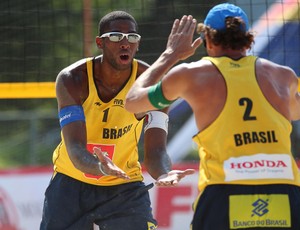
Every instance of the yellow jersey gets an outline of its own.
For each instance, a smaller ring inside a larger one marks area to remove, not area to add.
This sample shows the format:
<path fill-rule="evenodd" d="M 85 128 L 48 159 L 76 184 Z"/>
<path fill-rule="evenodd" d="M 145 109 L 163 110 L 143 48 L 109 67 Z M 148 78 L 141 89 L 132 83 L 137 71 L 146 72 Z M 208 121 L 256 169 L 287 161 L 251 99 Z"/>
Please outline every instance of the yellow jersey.
<path fill-rule="evenodd" d="M 86 121 L 87 139 L 87 148 L 92 154 L 94 146 L 100 147 L 102 151 L 106 152 L 115 164 L 125 172 L 131 178 L 130 182 L 143 180 L 140 164 L 138 160 L 138 144 L 143 126 L 143 120 L 137 120 L 134 114 L 126 111 L 124 105 L 126 95 L 132 85 L 136 81 L 138 64 L 134 58 L 132 65 L 132 70 L 131 75 L 123 89 L 111 100 L 107 103 L 102 101 L 99 96 L 94 80 L 93 73 L 93 63 L 92 58 L 88 58 L 86 64 L 87 64 L 88 82 L 89 93 L 88 98 L 84 101 L 83 106 Z M 97 185 L 106 186 L 116 185 L 129 182 L 122 179 L 111 176 L 99 176 L 89 175 L 82 172 L 75 168 L 70 159 L 67 152 L 63 137 L 62 140 L 55 150 L 53 156 L 54 170 L 86 183 Z"/>
<path fill-rule="evenodd" d="M 291 184 L 300 186 L 300 178 L 298 168 L 291 152 L 290 137 L 292 127 L 289 121 L 273 108 L 261 91 L 256 79 L 255 70 L 255 64 L 258 57 L 248 56 L 237 60 L 233 60 L 227 57 L 204 57 L 203 59 L 211 61 L 221 73 L 226 83 L 227 91 L 227 95 L 226 102 L 222 111 L 214 122 L 208 127 L 193 137 L 193 140 L 198 144 L 200 161 L 199 176 L 199 181 L 198 186 L 201 193 L 207 185 L 216 184 L 242 184 L 246 185 L 271 184 Z"/>

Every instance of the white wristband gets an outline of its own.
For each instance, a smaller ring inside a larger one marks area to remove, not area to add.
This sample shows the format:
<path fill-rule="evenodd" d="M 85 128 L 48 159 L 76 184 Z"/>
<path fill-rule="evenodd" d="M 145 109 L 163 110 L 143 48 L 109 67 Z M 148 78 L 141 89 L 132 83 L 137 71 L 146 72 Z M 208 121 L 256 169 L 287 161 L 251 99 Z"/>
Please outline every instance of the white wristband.
<path fill-rule="evenodd" d="M 107 176 L 110 174 L 105 173 L 103 169 L 102 168 L 102 164 L 99 160 L 98 164 L 99 170 L 101 173 L 102 174 L 104 175 L 102 176 Z"/>
<path fill-rule="evenodd" d="M 159 111 L 149 111 L 148 113 L 147 111 L 144 121 L 145 124 L 144 129 L 144 133 L 145 131 L 151 128 L 158 128 L 163 129 L 167 134 L 168 132 L 168 125 L 169 117 L 166 113 Z"/>

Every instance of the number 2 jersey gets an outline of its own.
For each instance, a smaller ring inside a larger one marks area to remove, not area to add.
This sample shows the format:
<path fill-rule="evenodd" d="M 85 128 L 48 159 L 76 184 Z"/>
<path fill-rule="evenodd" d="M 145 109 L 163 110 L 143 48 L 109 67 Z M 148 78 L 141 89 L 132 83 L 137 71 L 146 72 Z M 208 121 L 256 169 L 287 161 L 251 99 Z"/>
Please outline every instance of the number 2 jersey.
<path fill-rule="evenodd" d="M 236 61 L 226 57 L 211 58 L 213 57 L 204 57 L 203 59 L 211 61 L 221 73 L 226 83 L 227 91 L 227 98 L 223 109 L 215 121 L 208 127 L 193 137 L 193 139 L 199 146 L 200 163 L 199 174 L 199 188 L 202 192 L 206 186 L 212 184 L 242 184 L 247 185 L 256 184 L 287 184 L 300 185 L 300 178 L 298 168 L 291 152 L 290 137 L 292 128 L 290 122 L 272 107 L 263 94 L 257 82 L 255 72 L 255 63 L 257 58 L 253 56 L 248 56 Z"/>
<path fill-rule="evenodd" d="M 130 88 L 136 79 L 138 63 L 134 58 L 133 62 L 131 75 L 123 89 L 109 102 L 103 102 L 100 98 L 94 81 L 93 72 L 93 59 L 88 58 L 86 63 L 87 65 L 89 94 L 83 105 L 86 122 L 87 136 L 87 148 L 92 154 L 94 146 L 100 147 L 103 153 L 105 151 L 116 165 L 128 174 L 132 181 L 142 181 L 143 179 L 140 164 L 138 160 L 138 144 L 143 126 L 143 120 L 137 120 L 134 114 L 127 112 L 124 107 L 125 97 Z M 55 150 L 53 156 L 54 170 L 86 183 L 97 185 L 108 186 L 129 182 L 122 179 L 111 176 L 97 176 L 85 174 L 74 167 L 68 155 L 64 141 L 62 136 L 62 140 Z"/>

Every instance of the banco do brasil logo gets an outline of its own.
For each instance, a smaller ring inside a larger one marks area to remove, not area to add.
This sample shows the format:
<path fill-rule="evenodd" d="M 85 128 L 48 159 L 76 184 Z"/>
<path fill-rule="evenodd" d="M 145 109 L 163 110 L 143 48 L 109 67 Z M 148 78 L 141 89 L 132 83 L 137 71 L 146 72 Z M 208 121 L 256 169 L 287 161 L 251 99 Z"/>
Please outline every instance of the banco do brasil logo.
<path fill-rule="evenodd" d="M 256 215 L 261 217 L 262 216 L 269 212 L 268 207 L 267 209 L 268 205 L 268 200 L 264 200 L 260 199 L 257 200 L 251 205 L 255 208 L 252 211 L 252 215 L 250 216 L 252 216 Z"/>

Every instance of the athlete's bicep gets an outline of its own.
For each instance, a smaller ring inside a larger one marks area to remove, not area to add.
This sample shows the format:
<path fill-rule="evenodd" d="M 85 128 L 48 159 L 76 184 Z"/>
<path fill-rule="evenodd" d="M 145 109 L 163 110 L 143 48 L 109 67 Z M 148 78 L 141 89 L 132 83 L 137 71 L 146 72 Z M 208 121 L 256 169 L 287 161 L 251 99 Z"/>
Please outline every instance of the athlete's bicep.
<path fill-rule="evenodd" d="M 149 99 L 149 90 L 152 86 L 144 88 L 145 87 L 135 87 L 133 86 L 130 91 L 128 95 L 126 97 L 125 105 L 125 109 L 132 113 L 133 113 L 137 114 L 146 112 L 150 110 L 154 110 L 157 109 L 156 107 L 152 105 L 151 101 Z"/>
<path fill-rule="evenodd" d="M 56 81 L 56 94 L 58 106 L 58 114 L 59 124 L 61 128 L 63 137 L 68 151 L 68 153 L 73 153 L 80 152 L 80 149 L 86 147 L 86 135 L 85 116 L 83 108 L 81 104 L 81 87 L 79 87 L 78 81 L 73 79 L 77 77 L 72 76 L 71 72 L 67 70 L 62 70 L 58 75 Z"/>
<path fill-rule="evenodd" d="M 58 108 L 62 108 L 69 105 L 73 105 L 76 104 L 81 105 L 84 97 L 85 97 L 85 90 L 87 82 L 84 82 L 85 77 L 83 71 L 79 69 L 72 70 L 64 69 L 58 75 L 56 81 L 56 96 L 58 104 Z"/>
<path fill-rule="evenodd" d="M 173 101 L 183 96 L 182 95 L 187 86 L 186 81 L 189 80 L 185 77 L 188 75 L 188 68 L 184 65 L 182 64 L 173 68 L 163 77 L 162 82 L 162 92 L 166 100 Z"/>
<path fill-rule="evenodd" d="M 291 90 L 291 120 L 299 120 L 300 118 L 300 79 L 293 74 L 292 79 L 293 79 L 292 82 L 290 90 Z"/>

